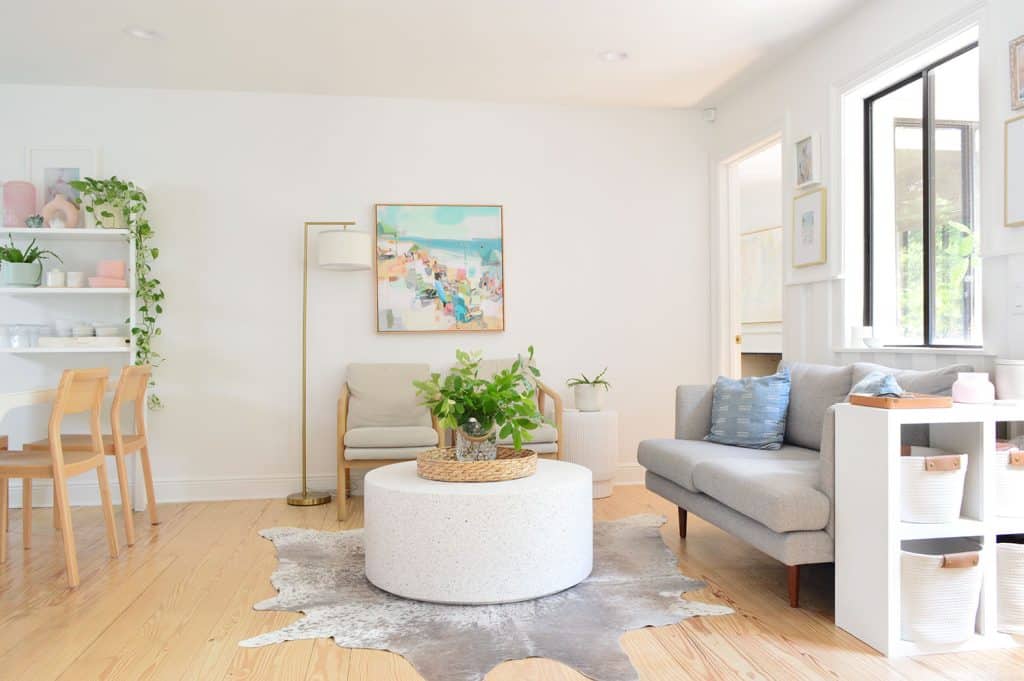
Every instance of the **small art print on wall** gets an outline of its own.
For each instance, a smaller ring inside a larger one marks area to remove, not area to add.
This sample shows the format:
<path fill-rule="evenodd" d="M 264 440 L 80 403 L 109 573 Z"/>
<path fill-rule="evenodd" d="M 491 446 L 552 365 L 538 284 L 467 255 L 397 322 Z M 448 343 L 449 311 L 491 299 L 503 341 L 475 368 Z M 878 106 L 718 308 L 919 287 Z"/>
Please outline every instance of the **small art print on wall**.
<path fill-rule="evenodd" d="M 501 205 L 393 204 L 377 204 L 376 209 L 377 332 L 503 331 L 505 327 L 503 250 L 503 218 Z"/>
<path fill-rule="evenodd" d="M 800 268 L 827 263 L 827 216 L 826 193 L 824 187 L 794 196 L 793 207 L 793 231 L 792 235 L 793 251 L 793 267 Z"/>
<path fill-rule="evenodd" d="M 811 186 L 820 182 L 819 159 L 819 144 L 817 134 L 812 134 L 797 140 L 795 144 L 796 187 L 801 188 Z"/>
<path fill-rule="evenodd" d="M 1011 105 L 1014 110 L 1024 109 L 1024 36 L 1021 36 L 1010 42 L 1010 71 L 1011 93 Z"/>

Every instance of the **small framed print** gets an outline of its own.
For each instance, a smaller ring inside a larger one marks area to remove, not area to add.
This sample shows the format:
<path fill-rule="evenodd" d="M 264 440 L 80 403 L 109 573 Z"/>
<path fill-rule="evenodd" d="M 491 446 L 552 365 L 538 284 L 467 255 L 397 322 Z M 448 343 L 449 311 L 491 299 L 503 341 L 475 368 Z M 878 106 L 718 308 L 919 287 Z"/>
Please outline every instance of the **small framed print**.
<path fill-rule="evenodd" d="M 824 264 L 827 262 L 827 208 L 826 191 L 823 187 L 794 196 L 793 203 L 792 257 L 794 269 Z"/>
<path fill-rule="evenodd" d="M 1009 48 L 1010 52 L 1009 59 L 1010 66 L 1011 102 L 1012 109 L 1017 110 L 1024 109 L 1024 36 L 1021 36 L 1010 42 Z"/>
<path fill-rule="evenodd" d="M 54 199 L 60 193 L 73 202 L 78 198 L 79 191 L 70 186 L 70 182 L 88 177 L 95 177 L 97 172 L 97 154 L 94 148 L 70 148 L 45 147 L 28 149 L 27 154 L 27 164 L 29 176 L 37 191 L 37 200 L 42 207 Z"/>
<path fill-rule="evenodd" d="M 798 139 L 794 144 L 796 185 L 798 189 L 812 186 L 820 183 L 820 143 L 818 135 L 815 133 Z"/>

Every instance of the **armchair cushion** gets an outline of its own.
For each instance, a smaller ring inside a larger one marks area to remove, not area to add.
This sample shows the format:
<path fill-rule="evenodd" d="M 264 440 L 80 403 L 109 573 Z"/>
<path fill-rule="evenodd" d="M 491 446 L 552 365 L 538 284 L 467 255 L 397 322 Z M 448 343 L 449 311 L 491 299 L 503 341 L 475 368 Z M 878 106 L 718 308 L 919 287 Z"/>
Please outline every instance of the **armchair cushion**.
<path fill-rule="evenodd" d="M 523 448 L 532 449 L 531 445 L 557 442 L 558 438 L 558 432 L 554 427 L 548 424 L 544 423 L 534 430 L 529 432 L 531 436 L 529 440 L 524 438 Z M 512 445 L 512 438 L 499 438 L 498 443 L 501 445 Z"/>
<path fill-rule="evenodd" d="M 348 430 L 345 434 L 344 441 L 346 447 L 365 448 L 381 448 L 435 446 L 438 444 L 438 433 L 432 428 L 417 426 L 393 426 L 391 427 L 363 427 Z"/>
<path fill-rule="evenodd" d="M 349 461 L 372 460 L 391 460 L 396 461 L 413 460 L 420 453 L 433 448 L 429 446 L 423 446 L 421 447 L 368 448 L 346 447 L 344 451 L 344 458 Z"/>
<path fill-rule="evenodd" d="M 412 384 L 413 380 L 424 380 L 430 377 L 429 364 L 351 364 L 348 368 L 347 383 L 350 395 L 348 407 L 347 430 L 370 427 L 416 426 L 431 429 L 432 422 L 429 410 L 421 404 Z"/>

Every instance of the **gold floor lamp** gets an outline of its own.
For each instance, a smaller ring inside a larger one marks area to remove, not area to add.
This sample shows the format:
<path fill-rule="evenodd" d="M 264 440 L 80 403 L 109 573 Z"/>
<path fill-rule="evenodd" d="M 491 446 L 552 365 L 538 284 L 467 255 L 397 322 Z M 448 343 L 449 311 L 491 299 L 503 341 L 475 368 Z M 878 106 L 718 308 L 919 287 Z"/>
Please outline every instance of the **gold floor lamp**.
<path fill-rule="evenodd" d="M 332 495 L 328 492 L 310 491 L 307 485 L 307 350 L 308 286 L 308 267 L 309 235 L 312 230 L 323 228 L 318 235 L 318 263 L 322 268 L 341 271 L 367 270 L 371 268 L 371 242 L 369 233 L 348 229 L 354 226 L 355 222 L 305 222 L 303 232 L 304 248 L 302 302 L 302 407 L 301 412 L 302 490 L 287 497 L 288 504 L 295 506 L 316 506 L 330 502 Z"/>

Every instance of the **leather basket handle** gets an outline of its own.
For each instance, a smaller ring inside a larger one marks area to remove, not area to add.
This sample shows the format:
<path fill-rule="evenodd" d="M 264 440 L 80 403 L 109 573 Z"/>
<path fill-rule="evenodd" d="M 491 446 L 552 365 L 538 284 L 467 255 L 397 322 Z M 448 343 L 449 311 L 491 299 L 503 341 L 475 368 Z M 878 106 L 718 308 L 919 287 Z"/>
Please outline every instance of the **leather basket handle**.
<path fill-rule="evenodd" d="M 961 457 L 958 455 L 941 455 L 943 456 L 925 457 L 925 470 L 930 472 L 941 471 L 952 471 L 959 470 L 961 466 Z"/>
<path fill-rule="evenodd" d="M 1009 465 L 1015 467 L 1024 467 L 1024 451 L 1020 450 L 1014 450 L 1009 453 Z"/>
<path fill-rule="evenodd" d="M 964 553 L 946 554 L 942 556 L 943 560 L 941 568 L 966 568 L 978 566 L 980 562 L 980 552 L 962 552 Z"/>

